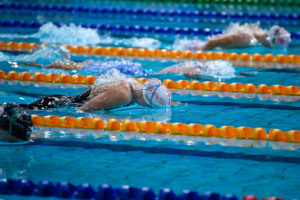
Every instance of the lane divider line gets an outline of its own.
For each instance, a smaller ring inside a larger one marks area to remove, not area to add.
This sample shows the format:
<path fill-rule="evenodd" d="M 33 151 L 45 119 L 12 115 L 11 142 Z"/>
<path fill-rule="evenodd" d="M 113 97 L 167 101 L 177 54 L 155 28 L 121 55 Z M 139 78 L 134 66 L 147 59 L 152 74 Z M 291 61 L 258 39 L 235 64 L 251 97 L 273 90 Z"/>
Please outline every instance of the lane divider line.
<path fill-rule="evenodd" d="M 252 66 L 257 67 L 262 67 L 263 63 L 269 67 L 273 66 L 274 63 L 289 64 L 296 64 L 293 68 L 300 68 L 300 55 L 289 55 L 277 54 L 279 55 L 266 54 L 262 55 L 258 53 L 255 53 L 251 55 L 247 53 L 243 53 L 239 54 L 238 53 L 218 52 L 205 52 L 199 51 L 193 52 L 188 50 L 184 51 L 177 50 L 155 49 L 134 48 L 112 47 L 103 47 L 99 46 L 95 47 L 89 46 L 83 46 L 65 45 L 69 50 L 73 54 L 97 55 L 104 56 L 113 56 L 136 57 L 152 58 L 185 59 L 215 60 L 227 60 L 233 62 L 233 64 L 238 65 L 241 61 L 244 66 L 248 67 Z M 43 44 L 20 42 L 10 42 L 6 43 L 0 40 L 0 50 L 3 51 L 30 52 L 29 51 L 37 46 L 42 45 L 49 45 L 47 44 Z"/>
<path fill-rule="evenodd" d="M 254 128 L 242 126 L 241 127 L 225 126 L 218 128 L 210 124 L 204 125 L 192 123 L 193 124 L 175 123 L 168 124 L 163 122 L 142 121 L 134 122 L 131 120 L 126 120 L 120 121 L 116 119 L 107 119 L 106 123 L 100 118 L 76 117 L 68 116 L 60 117 L 55 115 L 41 116 L 35 114 L 31 116 L 34 126 L 56 127 L 65 128 L 72 128 L 87 129 L 116 131 L 133 132 L 140 133 L 138 132 L 174 135 L 180 135 L 202 137 L 229 138 L 227 139 L 246 139 L 266 141 L 300 143 L 300 131 L 296 130 L 292 130 L 284 132 L 279 129 L 270 129 L 268 134 L 265 129 L 259 127 Z"/>
<path fill-rule="evenodd" d="M 296 96 L 276 95 L 260 94 L 252 93 L 248 93 L 226 92 L 214 91 L 194 90 L 171 89 L 172 94 L 176 93 L 182 95 L 186 95 L 199 96 L 206 97 L 217 96 L 221 98 L 229 98 L 238 99 L 243 98 L 252 99 L 256 98 L 260 101 L 291 102 L 296 102 L 300 101 L 300 96 Z M 12 80 L 8 80 L 0 79 L 0 84 L 3 85 L 10 86 L 14 86 L 18 85 L 31 88 L 39 88 L 43 87 L 54 88 L 66 89 L 73 88 L 83 88 L 87 86 L 83 84 L 64 84 L 48 82 L 36 82 L 26 81 Z M 25 88 L 21 87 L 20 89 L 21 91 Z M 8 88 L 5 89 L 9 90 Z"/>
<path fill-rule="evenodd" d="M 168 36 L 172 35 L 201 36 L 208 36 L 220 34 L 223 32 L 219 29 L 214 29 L 206 28 L 202 29 L 196 28 L 166 27 L 158 26 L 129 25 L 115 24 L 117 25 L 111 24 L 94 24 L 80 23 L 75 25 L 96 30 L 100 33 L 106 34 L 108 33 L 112 35 L 139 35 L 144 36 L 150 34 L 154 34 L 154 38 L 157 35 L 161 35 Z M 36 21 L 8 20 L 0 20 L 0 26 L 5 28 L 9 28 L 11 32 L 18 32 L 18 28 L 23 28 L 21 29 L 28 28 L 34 30 L 40 28 L 44 24 Z M 290 32 L 292 39 L 300 39 L 300 32 Z M 207 23 L 217 23 L 217 21 L 210 18 L 203 21 Z M 63 25 L 70 25 L 67 23 L 53 22 L 56 26 L 60 27 Z M 223 21 L 219 21 L 224 24 L 229 22 Z M 283 23 L 289 23 L 286 19 Z M 198 19 L 194 19 L 198 23 Z M 16 30 L 11 29 L 16 27 Z M 292 25 L 296 26 L 295 24 Z"/>
<path fill-rule="evenodd" d="M 143 19 L 153 20 L 153 16 L 154 17 L 169 21 L 174 21 L 174 19 L 187 20 L 198 22 L 203 21 L 208 19 L 219 22 L 236 20 L 241 21 L 258 20 L 262 23 L 273 23 L 289 25 L 297 25 L 300 18 L 300 14 L 284 14 L 262 13 L 240 13 L 232 12 L 228 13 L 224 12 L 211 12 L 207 11 L 203 12 L 196 10 L 192 11 L 178 10 L 158 10 L 150 9 L 114 8 L 93 8 L 81 6 L 72 6 L 44 4 L 33 4 L 11 3 L 2 3 L 0 6 L 0 10 L 9 11 L 27 11 L 32 12 L 36 11 L 40 14 L 67 14 L 76 15 L 81 14 L 93 16 L 105 15 L 105 17 L 119 16 L 123 15 L 130 16 L 139 16 Z"/>
<path fill-rule="evenodd" d="M 52 197 L 64 199 L 82 199 L 105 200 L 124 199 L 147 200 L 181 200 L 193 198 L 196 199 L 211 199 L 234 200 L 239 200 L 240 198 L 232 194 L 227 194 L 223 195 L 219 193 L 211 192 L 200 193 L 190 190 L 185 190 L 176 195 L 173 190 L 166 188 L 160 189 L 158 194 L 153 191 L 153 189 L 146 187 L 139 188 L 126 185 L 118 187 L 113 187 L 107 184 L 102 184 L 97 187 L 97 189 L 88 183 L 78 184 L 67 182 L 59 182 L 55 183 L 50 181 L 39 181 L 37 184 L 30 180 L 24 179 L 14 179 L 2 178 L 0 181 L 0 194 L 9 195 L 17 195 L 30 197 L 35 196 L 39 198 L 47 198 Z M 258 200 L 257 196 L 251 195 L 245 195 L 242 200 Z M 269 197 L 264 200 L 285 200 L 285 199 L 274 197 Z"/>
<path fill-rule="evenodd" d="M 174 81 L 170 79 L 164 79 L 163 83 L 166 87 L 170 89 L 189 90 L 212 91 L 225 92 L 258 94 L 275 95 L 296 96 L 300 96 L 300 87 L 291 85 L 290 86 L 276 85 L 271 85 L 261 84 L 257 86 L 251 83 L 232 83 L 228 84 L 224 82 L 220 82 L 206 81 L 205 82 L 182 80 Z M 15 71 L 10 71 L 5 74 L 4 70 L 0 70 L 0 79 L 13 80 L 23 81 L 44 82 L 53 83 L 74 84 L 78 84 L 93 85 L 97 77 L 90 75 L 86 76 L 77 74 L 73 75 L 51 73 L 45 74 L 38 72 L 34 73 L 33 76 L 28 72 L 22 72 L 19 74 Z M 134 78 L 142 84 L 148 80 L 147 78 Z"/>

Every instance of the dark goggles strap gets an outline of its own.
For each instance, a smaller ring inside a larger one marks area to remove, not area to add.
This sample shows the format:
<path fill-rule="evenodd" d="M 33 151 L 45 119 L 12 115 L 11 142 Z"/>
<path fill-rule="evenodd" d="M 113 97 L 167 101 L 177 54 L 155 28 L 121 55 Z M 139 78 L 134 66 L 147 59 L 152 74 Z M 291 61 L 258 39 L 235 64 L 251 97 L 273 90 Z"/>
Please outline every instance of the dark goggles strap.
<path fill-rule="evenodd" d="M 19 109 L 17 109 L 13 114 L 10 120 L 9 127 L 9 131 L 10 139 L 11 141 L 12 134 L 11 133 L 12 129 L 12 125 L 16 115 L 19 111 Z"/>

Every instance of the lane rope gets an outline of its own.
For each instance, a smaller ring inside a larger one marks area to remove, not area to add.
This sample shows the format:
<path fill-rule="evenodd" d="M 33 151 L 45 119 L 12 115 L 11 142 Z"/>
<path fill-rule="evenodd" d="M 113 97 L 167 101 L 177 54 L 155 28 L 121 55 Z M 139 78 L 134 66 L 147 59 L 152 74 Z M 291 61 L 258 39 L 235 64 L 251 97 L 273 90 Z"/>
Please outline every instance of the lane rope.
<path fill-rule="evenodd" d="M 290 86 L 276 85 L 271 85 L 261 84 L 257 86 L 251 83 L 232 83 L 228 84 L 224 82 L 219 82 L 207 81 L 203 82 L 195 81 L 182 80 L 174 81 L 170 79 L 166 79 L 162 81 L 166 87 L 170 89 L 187 90 L 212 91 L 222 92 L 243 93 L 257 94 L 274 95 L 296 96 L 300 96 L 300 87 L 291 85 Z M 2 70 L 0 70 L 0 79 L 24 81 L 41 82 L 55 83 L 72 84 L 76 84 L 93 85 L 97 77 L 90 75 L 86 76 L 77 74 L 73 75 L 63 74 L 50 73 L 46 74 L 39 72 L 34 73 L 33 76 L 28 72 L 22 72 L 19 74 L 15 71 L 10 71 L 6 73 Z M 148 80 L 147 78 L 134 78 L 142 84 Z"/>
<path fill-rule="evenodd" d="M 168 27 L 153 26 L 131 25 L 124 25 L 120 24 L 114 25 L 106 24 L 77 24 L 77 25 L 85 28 L 96 29 L 99 33 L 106 34 L 108 33 L 112 35 L 143 35 L 147 34 L 162 35 L 169 36 L 170 34 L 174 35 L 197 36 L 210 36 L 220 34 L 223 32 L 218 29 L 213 29 L 207 28 L 203 29 L 195 28 L 188 28 L 174 27 L 176 28 Z M 16 28 L 26 28 L 37 29 L 39 28 L 44 24 L 36 21 L 32 21 L 26 22 L 28 21 L 6 20 L 0 20 L 0 26 L 8 28 L 12 31 L 11 28 L 15 27 Z M 291 39 L 300 39 L 300 32 L 291 32 Z M 208 19 L 204 21 L 207 23 L 216 23 L 216 20 Z M 63 25 L 69 25 L 67 24 L 53 22 L 56 26 L 60 27 Z M 222 23 L 227 23 L 226 21 L 222 21 Z"/>
<path fill-rule="evenodd" d="M 263 24 L 267 22 L 267 24 L 274 23 L 278 24 L 291 25 L 299 25 L 300 15 L 298 14 L 292 14 L 256 13 L 250 13 L 232 12 L 228 13 L 224 12 L 218 12 L 200 11 L 196 10 L 192 11 L 178 10 L 159 10 L 149 9 L 115 8 L 93 8 L 84 6 L 80 6 L 45 4 L 33 4 L 11 3 L 1 3 L 0 7 L 4 12 L 15 10 L 24 12 L 25 11 L 35 11 L 41 14 L 51 14 L 51 12 L 55 12 L 57 14 L 61 14 L 68 13 L 74 15 L 78 14 L 91 15 L 104 15 L 111 18 L 122 15 L 131 16 L 138 16 L 142 18 L 142 19 L 153 20 L 153 16 L 157 19 L 161 19 L 170 21 L 174 21 L 174 19 L 177 19 L 185 21 L 195 21 L 193 22 L 205 21 L 209 19 L 216 22 L 231 22 L 232 20 L 237 21 L 249 22 L 249 20 L 259 20 Z"/>
<path fill-rule="evenodd" d="M 285 65 L 293 65 L 290 67 L 296 68 L 300 68 L 300 56 L 292 54 L 293 55 L 289 55 L 277 54 L 279 55 L 266 54 L 262 55 L 258 53 L 255 53 L 251 55 L 247 53 L 243 53 L 239 54 L 234 52 L 233 53 L 223 52 L 205 52 L 199 51 L 193 52 L 188 50 L 184 51 L 176 50 L 156 49 L 134 48 L 112 47 L 103 47 L 99 46 L 95 47 L 91 46 L 86 46 L 64 45 L 73 54 L 77 54 L 105 56 L 116 56 L 150 58 L 180 59 L 189 59 L 212 60 L 218 60 L 218 59 L 231 61 L 235 65 L 240 65 L 247 67 L 262 67 L 269 68 L 275 65 L 274 63 Z M 21 42 L 7 42 L 0 41 L 0 50 L 3 51 L 24 52 L 28 52 L 37 46 L 42 45 L 47 45 L 49 44 L 44 44 Z"/>
<path fill-rule="evenodd" d="M 230 194 L 223 195 L 219 193 L 211 192 L 200 193 L 190 190 L 185 190 L 178 194 L 176 194 L 173 190 L 166 188 L 159 190 L 159 194 L 155 194 L 153 189 L 146 187 L 139 188 L 126 185 L 114 188 L 107 184 L 99 185 L 96 190 L 92 185 L 87 183 L 79 184 L 75 184 L 67 182 L 60 182 L 54 183 L 50 181 L 41 181 L 35 184 L 33 181 L 24 179 L 12 179 L 2 178 L 0 181 L 0 194 L 7 195 L 35 196 L 40 198 L 51 197 L 66 199 L 87 199 L 108 200 L 123 199 L 146 200 L 183 200 L 191 198 L 198 199 L 211 199 L 234 200 L 240 200 L 237 196 Z M 242 200 L 258 200 L 258 197 L 251 195 L 245 195 Z M 267 198 L 263 200 L 274 200 L 280 198 L 274 197 Z"/>
<path fill-rule="evenodd" d="M 34 126 L 56 127 L 65 128 L 72 128 L 85 129 L 117 131 L 143 133 L 148 133 L 189 136 L 202 137 L 209 137 L 233 139 L 247 139 L 264 141 L 285 142 L 300 143 L 300 131 L 296 130 L 292 130 L 284 132 L 279 129 L 270 129 L 268 134 L 265 129 L 258 127 L 253 128 L 244 126 L 238 127 L 228 126 L 224 126 L 217 128 L 216 126 L 209 124 L 205 125 L 192 123 L 193 124 L 175 123 L 168 124 L 163 122 L 142 121 L 134 122 L 131 120 L 126 120 L 120 121 L 116 119 L 107 119 L 106 123 L 100 118 L 76 117 L 68 116 L 60 117 L 55 115 L 41 116 L 35 114 L 31 116 Z"/>
<path fill-rule="evenodd" d="M 255 94 L 257 93 L 240 93 L 212 91 L 196 90 L 195 90 L 170 89 L 172 93 L 176 93 L 182 95 L 188 95 L 197 96 L 208 97 L 217 96 L 220 98 L 229 98 L 238 99 L 242 98 L 251 99 L 257 98 L 259 101 L 263 101 L 286 102 L 296 102 L 300 101 L 300 96 L 295 96 L 277 95 Z M 48 82 L 36 82 L 26 81 L 6 80 L 0 79 L 0 84 L 5 86 L 6 84 L 6 89 L 10 88 L 8 86 L 13 86 L 13 87 L 17 85 L 24 86 L 19 88 L 21 90 L 25 89 L 22 87 L 36 88 L 40 89 L 42 87 L 55 88 L 66 89 L 73 88 L 71 89 L 79 88 L 83 88 L 87 85 L 79 84 L 64 84 Z M 16 88 L 12 88 L 13 91 Z"/>

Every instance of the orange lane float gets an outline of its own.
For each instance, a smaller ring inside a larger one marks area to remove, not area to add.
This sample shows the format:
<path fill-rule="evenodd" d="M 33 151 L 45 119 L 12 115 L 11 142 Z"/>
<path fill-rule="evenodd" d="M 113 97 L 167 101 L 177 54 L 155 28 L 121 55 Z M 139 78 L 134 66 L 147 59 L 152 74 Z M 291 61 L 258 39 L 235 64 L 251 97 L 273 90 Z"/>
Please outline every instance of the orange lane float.
<path fill-rule="evenodd" d="M 268 134 L 265 129 L 258 127 L 252 128 L 248 127 L 243 127 L 223 126 L 218 128 L 210 124 L 205 125 L 197 124 L 193 124 L 175 123 L 169 124 L 162 122 L 143 121 L 135 122 L 131 120 L 126 120 L 120 121 L 116 119 L 110 119 L 106 120 L 106 123 L 100 118 L 79 117 L 77 118 L 69 116 L 60 117 L 55 115 L 41 116 L 35 114 L 31 115 L 34 127 L 35 126 L 54 127 L 101 130 L 102 129 L 112 131 L 134 132 L 141 133 L 151 133 L 171 135 L 180 135 L 202 137 L 209 137 L 233 139 L 247 139 L 263 141 L 287 142 L 300 143 L 300 131 L 294 130 L 284 132 L 279 129 L 270 129 Z"/>
<path fill-rule="evenodd" d="M 263 62 L 268 63 L 295 64 L 300 64 L 300 55 L 284 55 L 280 54 L 276 55 L 268 54 L 263 55 L 258 53 L 255 53 L 251 55 L 247 53 L 243 53 L 239 54 L 234 52 L 233 53 L 221 52 L 204 52 L 200 51 L 192 52 L 188 50 L 184 51 L 176 50 L 157 49 L 153 49 L 149 50 L 144 48 L 128 48 L 126 49 L 122 47 L 103 47 L 99 46 L 95 47 L 89 46 L 79 46 L 65 45 L 73 55 L 74 54 L 104 55 L 117 56 L 124 56 L 145 57 L 168 58 L 193 59 L 206 59 L 213 60 L 220 59 L 232 61 L 235 63 L 238 61 L 245 62 L 254 62 L 251 66 L 257 67 L 261 67 L 261 64 L 258 65 L 254 63 L 259 63 Z M 20 42 L 10 42 L 6 43 L 0 40 L 0 50 L 6 51 L 10 51 L 27 52 L 39 45 L 46 45 L 48 44 L 43 44 Z"/>
<path fill-rule="evenodd" d="M 262 84 L 258 85 L 257 87 L 251 83 L 234 83 L 228 84 L 224 82 L 219 82 L 207 81 L 203 82 L 182 80 L 174 81 L 170 79 L 166 79 L 162 82 L 167 88 L 172 89 L 178 89 L 180 90 L 185 89 L 190 90 L 209 91 L 228 92 L 258 94 L 285 95 L 294 96 L 300 96 L 300 90 L 299 86 L 268 85 Z M 45 74 L 38 72 L 34 73 L 32 77 L 29 72 L 21 72 L 20 75 L 15 71 L 10 71 L 5 74 L 4 70 L 0 70 L 0 79 L 13 80 L 25 81 L 42 82 L 47 82 L 69 84 L 80 84 L 93 85 L 97 78 L 90 75 L 86 76 L 80 75 L 73 75 L 63 74 L 59 75 L 54 73 Z M 144 78 L 137 78 L 136 80 L 143 84 L 148 79 Z"/>

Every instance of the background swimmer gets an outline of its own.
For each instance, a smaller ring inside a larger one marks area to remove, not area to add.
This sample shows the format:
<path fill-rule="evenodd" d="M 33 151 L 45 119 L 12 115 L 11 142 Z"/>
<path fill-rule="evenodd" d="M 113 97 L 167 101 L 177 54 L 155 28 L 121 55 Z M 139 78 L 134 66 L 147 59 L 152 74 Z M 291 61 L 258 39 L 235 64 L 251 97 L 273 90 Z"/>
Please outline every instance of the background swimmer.
<path fill-rule="evenodd" d="M 196 40 L 191 40 L 183 39 L 176 40 L 173 46 L 176 49 L 183 49 L 187 50 L 187 49 L 195 51 L 198 50 L 210 50 L 218 47 L 221 48 L 240 48 L 244 47 L 257 45 L 259 43 L 269 48 L 279 47 L 280 48 L 286 48 L 291 41 L 291 37 L 289 33 L 283 28 L 276 25 L 272 26 L 269 30 L 264 30 L 259 27 L 259 24 L 248 24 L 248 23 L 241 25 L 238 23 L 231 23 L 228 28 L 224 30 L 222 34 L 216 35 L 212 37 L 208 38 L 208 41 Z"/>
<path fill-rule="evenodd" d="M 129 60 L 124 59 L 112 61 L 97 61 L 89 60 L 82 62 L 75 62 L 70 59 L 71 55 L 68 49 L 63 46 L 56 46 L 52 45 L 44 46 L 42 45 L 37 47 L 32 50 L 30 55 L 22 56 L 16 59 L 20 60 L 20 64 L 25 65 L 29 65 L 38 67 L 59 69 L 72 70 L 77 70 L 90 71 L 96 73 L 101 73 L 112 69 L 116 69 L 122 73 L 132 76 L 140 76 L 148 74 L 143 68 L 141 64 L 137 62 L 133 62 Z"/>
<path fill-rule="evenodd" d="M 200 79 L 199 75 L 202 75 L 211 76 L 218 79 L 224 79 L 237 77 L 235 75 L 235 70 L 230 62 L 222 60 L 216 60 L 212 61 L 209 61 L 205 62 L 199 61 L 188 61 L 181 63 L 168 67 L 165 68 L 156 74 L 164 74 L 173 73 L 184 74 L 186 77 Z M 251 74 L 249 74 L 245 72 L 240 72 L 241 75 L 246 76 L 254 76 Z"/>
<path fill-rule="evenodd" d="M 71 70 L 80 70 L 94 72 L 99 73 L 105 75 L 116 70 L 124 74 L 131 76 L 136 76 L 149 75 L 143 68 L 141 64 L 137 62 L 133 62 L 129 60 L 101 61 L 93 61 L 91 60 L 83 62 L 75 62 L 70 60 L 70 52 L 63 46 L 41 46 L 36 48 L 32 51 L 32 55 L 28 55 L 28 57 L 24 57 L 25 61 L 32 59 L 35 61 L 33 62 L 20 62 L 23 64 L 36 66 L 40 67 L 60 69 Z M 219 60 L 217 61 L 209 61 L 205 62 L 195 61 L 189 61 L 172 66 L 168 67 L 157 73 L 157 74 L 176 73 L 183 74 L 190 78 L 195 78 L 199 79 L 199 75 L 204 75 L 211 76 L 215 78 L 230 78 L 235 77 L 235 71 L 230 62 Z M 119 73 L 114 75 L 121 75 Z M 51 59 L 53 61 L 51 64 Z"/>

